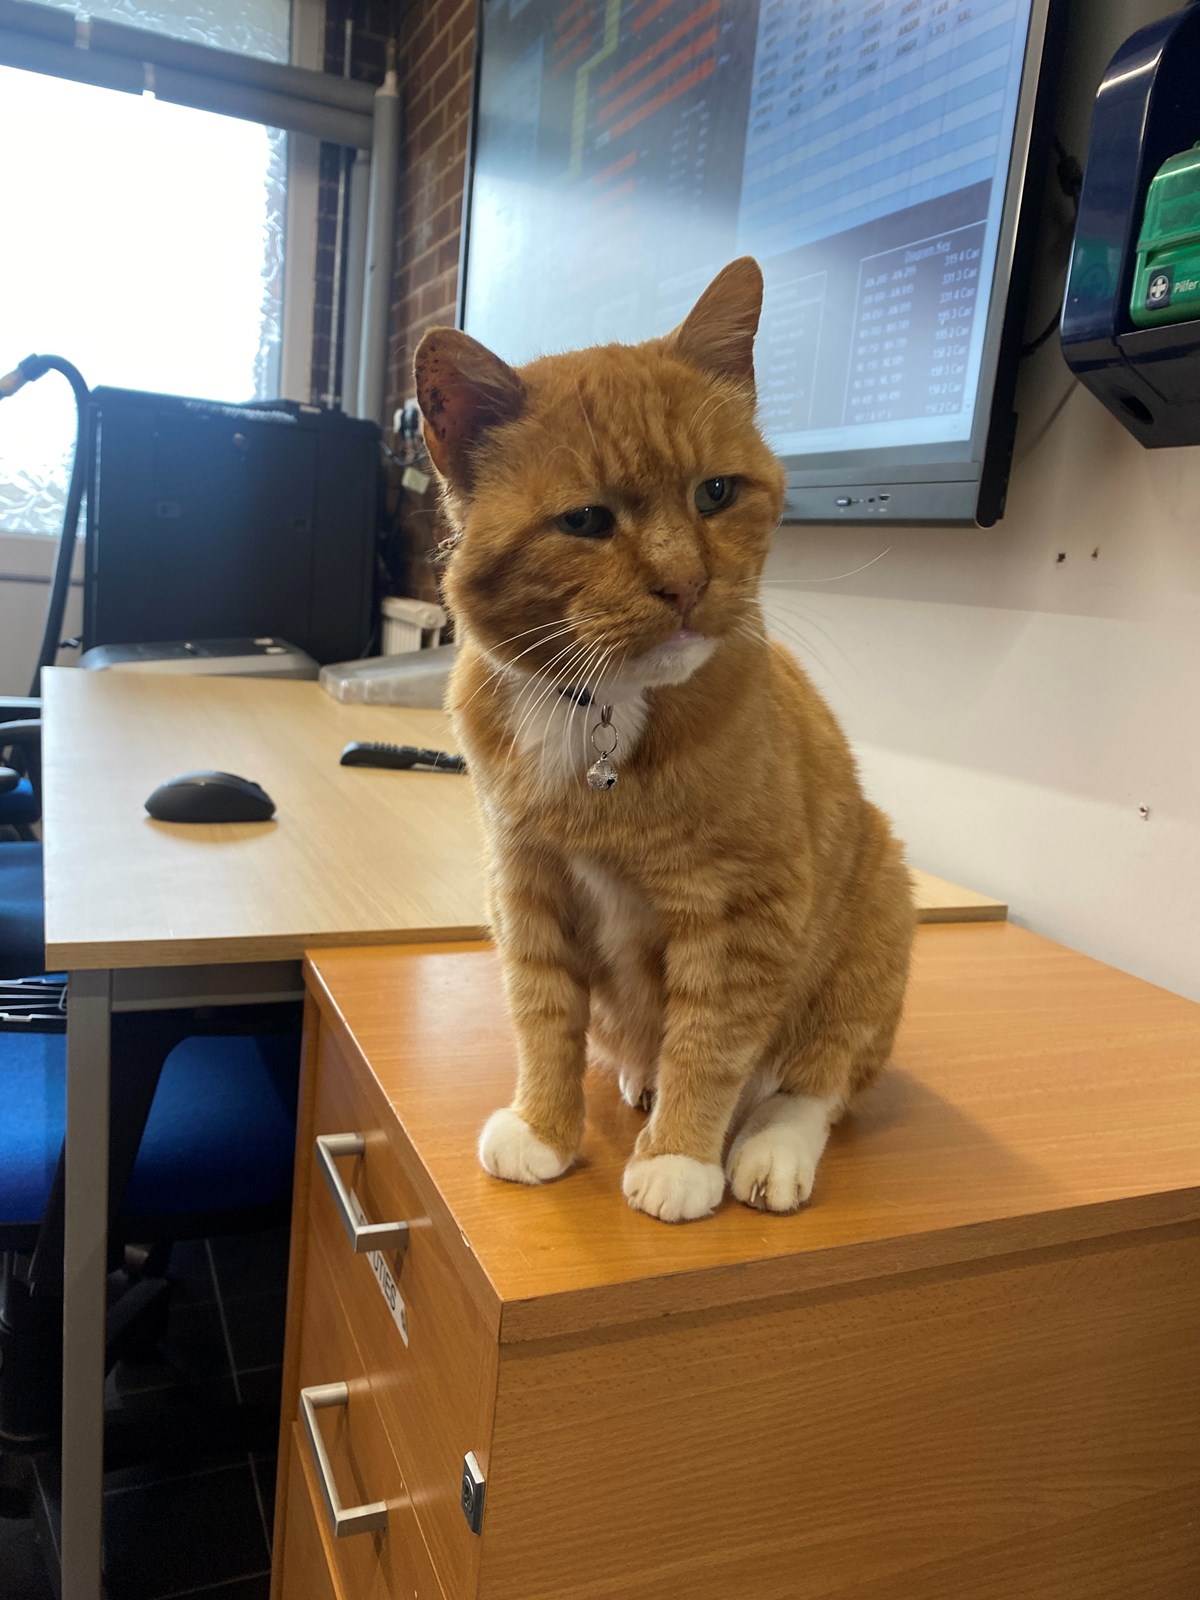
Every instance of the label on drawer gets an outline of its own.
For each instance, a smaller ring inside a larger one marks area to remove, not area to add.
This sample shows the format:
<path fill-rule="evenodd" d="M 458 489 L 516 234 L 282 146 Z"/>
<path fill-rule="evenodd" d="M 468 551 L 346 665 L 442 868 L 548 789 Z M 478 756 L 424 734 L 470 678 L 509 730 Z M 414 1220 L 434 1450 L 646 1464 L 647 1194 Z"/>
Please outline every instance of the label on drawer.
<path fill-rule="evenodd" d="M 383 1297 L 387 1304 L 405 1345 L 409 1346 L 409 1335 L 406 1308 L 393 1275 L 382 1254 L 376 1250 L 367 1253 L 366 1258 L 370 1264 Z M 369 1220 L 357 1194 L 352 1189 L 351 1194 L 356 1220 L 360 1226 L 367 1225 Z"/>

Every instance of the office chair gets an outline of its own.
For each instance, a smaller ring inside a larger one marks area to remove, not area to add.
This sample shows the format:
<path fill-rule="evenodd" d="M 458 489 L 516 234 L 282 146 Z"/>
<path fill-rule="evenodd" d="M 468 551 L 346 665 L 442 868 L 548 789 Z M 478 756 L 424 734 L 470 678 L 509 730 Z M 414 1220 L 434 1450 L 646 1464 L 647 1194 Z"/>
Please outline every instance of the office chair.
<path fill-rule="evenodd" d="M 114 1104 L 110 1186 L 110 1289 L 108 1367 L 133 1349 L 146 1351 L 162 1333 L 169 1287 L 165 1274 L 170 1244 L 182 1239 L 248 1231 L 286 1221 L 290 1202 L 299 1047 L 294 1008 L 280 1007 L 265 1022 L 258 1008 L 203 1019 L 194 1014 L 116 1014 L 113 1041 Z M 62 985 L 44 979 L 39 1015 L 28 987 L 21 992 L 19 1017 L 10 1006 L 0 1015 L 0 1093 L 5 1113 L 0 1123 L 0 1448 L 25 1452 L 53 1443 L 57 1430 L 61 1376 L 62 1156 L 65 1121 L 66 1059 Z"/>
<path fill-rule="evenodd" d="M 16 709 L 18 718 L 0 724 L 0 756 L 14 765 L 0 765 L 0 828 L 10 827 L 20 842 L 0 844 L 0 981 L 41 974 L 44 970 L 44 904 L 41 845 L 33 840 L 33 825 L 40 817 L 40 723 L 29 713 L 36 701 L 0 702 L 0 715 Z"/>
<path fill-rule="evenodd" d="M 21 841 L 33 841 L 33 827 L 40 818 L 40 701 L 33 699 L 7 700 L 0 697 L 0 830 L 11 828 Z"/>
<path fill-rule="evenodd" d="M 115 1014 L 112 1057 L 114 1088 L 110 1176 L 109 1299 L 106 1329 L 106 1374 L 123 1358 L 149 1356 L 167 1328 L 170 1247 L 179 1240 L 250 1231 L 285 1222 L 290 1212 L 299 1049 L 296 1007 L 200 1013 Z M 0 1517 L 34 1518 L 48 1563 L 53 1563 L 62 1362 L 62 1207 L 66 1077 L 65 984 L 45 977 L 34 983 L 0 989 Z M 234 1405 L 185 1395 L 177 1401 L 110 1415 L 105 1436 L 105 1470 L 186 1454 L 226 1454 L 274 1449 L 278 1412 L 272 1404 Z"/>
<path fill-rule="evenodd" d="M 0 981 L 36 976 L 44 973 L 44 899 L 41 844 L 34 840 L 33 825 L 40 817 L 40 724 L 35 715 L 40 703 L 30 700 L 7 702 L 0 700 L 0 714 L 16 713 L 9 721 L 0 722 L 0 757 L 14 764 L 0 766 L 0 828 L 7 826 L 15 831 L 18 842 L 0 844 Z"/>
<path fill-rule="evenodd" d="M 0 844 L 0 982 L 38 976 L 44 972 L 44 911 L 42 847 L 39 843 L 19 842 Z"/>

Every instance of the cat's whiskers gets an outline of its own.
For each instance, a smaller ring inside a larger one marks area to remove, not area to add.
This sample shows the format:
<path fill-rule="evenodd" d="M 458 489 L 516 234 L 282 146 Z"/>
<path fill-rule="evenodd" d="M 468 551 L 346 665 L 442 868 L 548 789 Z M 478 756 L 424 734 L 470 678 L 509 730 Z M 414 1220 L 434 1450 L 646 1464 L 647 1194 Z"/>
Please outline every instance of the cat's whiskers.
<path fill-rule="evenodd" d="M 548 430 L 543 430 L 551 440 L 546 446 L 545 455 L 547 459 L 555 454 L 562 452 L 568 454 L 578 463 L 581 470 L 583 481 L 590 482 L 594 476 L 595 468 L 594 464 L 589 464 L 580 451 L 574 447 L 560 440 L 553 440 Z"/>
<path fill-rule="evenodd" d="M 500 679 L 507 675 L 521 657 L 544 645 L 552 642 L 565 634 L 571 634 L 574 630 L 573 625 L 568 625 L 555 630 L 544 638 L 537 641 L 510 661 L 506 661 L 493 668 L 481 684 L 464 704 L 461 710 L 465 710 L 479 694 L 490 685 L 494 694 Z"/>
<path fill-rule="evenodd" d="M 800 631 L 786 622 L 776 617 L 771 619 L 769 623 L 764 619 L 760 628 L 751 628 L 749 624 L 737 624 L 743 635 L 758 644 L 769 644 L 773 641 L 784 643 L 788 648 L 802 652 L 810 657 L 831 682 L 846 693 L 845 687 L 820 654 Z"/>
<path fill-rule="evenodd" d="M 590 658 L 595 646 L 586 642 L 574 647 L 562 667 L 545 686 L 535 700 L 531 701 L 520 720 L 509 747 L 510 758 L 519 742 L 522 733 L 530 718 L 559 685 L 573 675 L 580 663 Z M 542 675 L 549 671 L 550 662 Z"/>
<path fill-rule="evenodd" d="M 576 617 L 561 617 L 520 631 L 488 647 L 488 654 L 493 655 L 500 650 L 519 639 L 541 631 L 570 627 L 589 621 L 599 612 Z M 535 642 L 529 649 L 536 648 L 539 641 Z M 510 665 L 510 661 L 503 664 Z M 524 650 L 521 654 L 528 653 Z"/>
<path fill-rule="evenodd" d="M 578 705 L 577 699 L 572 695 L 572 703 L 562 707 L 562 747 L 560 751 L 561 764 L 566 767 L 566 731 L 570 724 L 571 718 Z M 548 720 L 544 730 L 539 758 L 539 782 L 544 783 L 546 776 L 546 763 L 550 745 L 550 737 L 552 730 L 552 723 Z M 581 665 L 581 672 L 576 675 L 576 681 L 580 682 L 586 674 L 587 665 L 595 654 L 596 647 L 594 644 L 586 659 Z"/>
<path fill-rule="evenodd" d="M 555 652 L 545 664 L 528 674 L 516 689 L 509 713 L 511 717 L 519 717 L 529 697 L 535 694 L 547 675 L 563 657 L 571 654 L 577 646 L 577 641 L 573 637 Z"/>
<path fill-rule="evenodd" d="M 745 619 L 739 619 L 734 622 L 731 631 L 733 635 L 747 638 L 757 642 L 767 642 L 769 636 L 761 625 L 757 626 Z"/>
<path fill-rule="evenodd" d="M 531 652 L 561 636 L 575 633 L 578 625 L 576 620 L 572 619 L 541 640 L 536 641 L 516 656 L 503 663 L 500 671 L 515 667 L 515 663 Z M 589 619 L 577 619 L 581 622 Z"/>
<path fill-rule="evenodd" d="M 550 642 L 565 633 L 573 633 L 577 627 L 600 616 L 600 611 L 564 621 L 549 638 L 537 641 L 510 662 L 502 663 L 497 670 L 503 672 L 523 656 L 542 644 Z M 542 667 L 526 673 L 527 680 L 519 689 L 512 713 L 516 714 L 525 695 L 532 692 L 550 669 L 570 648 L 570 644 L 557 652 Z"/>
<path fill-rule="evenodd" d="M 589 670 L 589 680 L 593 670 L 595 674 L 595 686 L 588 688 L 592 703 L 585 709 L 590 711 L 591 706 L 599 706 L 603 704 L 602 688 L 605 668 L 608 661 L 617 648 L 615 644 L 607 647 L 594 668 Z M 588 765 L 588 753 L 589 715 L 583 715 L 581 727 L 581 754 L 584 767 Z M 568 718 L 566 746 L 569 753 L 569 737 L 571 724 L 575 713 L 581 709 L 581 703 L 577 702 Z"/>
<path fill-rule="evenodd" d="M 514 702 L 510 715 L 519 721 L 510 749 L 515 745 L 528 717 L 534 712 L 548 693 L 564 676 L 572 671 L 576 663 L 588 649 L 587 643 L 573 640 L 561 649 L 523 685 Z M 558 662 L 563 662 L 557 672 L 552 672 Z"/>
<path fill-rule="evenodd" d="M 593 715 L 599 714 L 599 706 L 598 697 L 589 686 L 588 692 L 592 697 L 588 705 L 584 706 L 577 701 L 567 715 L 563 741 L 564 751 L 564 768 L 569 771 L 572 765 L 573 734 L 574 724 L 578 717 L 580 725 L 580 749 L 581 759 L 586 768 L 587 739 L 589 724 Z M 592 667 L 599 668 L 603 665 L 603 656 L 589 664 L 588 680 L 592 680 Z"/>
<path fill-rule="evenodd" d="M 802 605 L 796 595 L 764 597 L 777 603 L 771 612 L 773 624 L 783 631 L 790 632 L 800 643 L 800 636 L 795 628 L 788 628 L 785 611 L 781 617 L 779 606 L 785 602 L 790 610 L 799 614 L 809 626 L 821 634 L 842 659 L 850 670 L 861 677 L 861 672 L 855 661 L 850 657 L 834 637 L 822 626 L 817 613 Z M 802 589 L 809 584 L 835 582 L 852 577 L 872 566 L 892 551 L 890 546 L 867 562 L 847 572 L 825 578 L 756 580 L 758 592 L 767 587 L 798 587 Z M 813 651 L 814 658 L 820 661 L 820 657 Z M 803 645 L 811 651 L 811 646 Z"/>
<path fill-rule="evenodd" d="M 555 653 L 545 665 L 529 676 L 516 693 L 509 710 L 509 718 L 512 722 L 521 723 L 527 710 L 531 709 L 534 701 L 548 681 L 555 681 L 559 671 L 569 671 L 573 661 L 582 647 L 579 641 L 572 639 Z"/>
<path fill-rule="evenodd" d="M 602 461 L 604 457 L 585 406 L 580 381 L 576 377 L 575 386 L 581 412 L 595 451 L 598 462 Z"/>
<path fill-rule="evenodd" d="M 472 694 L 460 709 L 465 710 L 480 693 L 504 674 L 526 655 L 565 633 L 572 631 L 576 626 L 594 619 L 602 613 L 597 612 L 577 618 L 564 618 L 535 626 L 512 635 L 492 647 L 493 651 L 501 649 L 506 645 L 535 632 L 550 629 L 554 630 L 527 647 L 510 660 L 502 661 L 490 671 L 484 681 Z M 491 659 L 490 652 L 486 658 Z"/>
<path fill-rule="evenodd" d="M 798 614 L 798 618 L 791 617 L 787 611 L 774 606 L 769 615 L 770 624 L 802 641 L 825 670 L 830 671 L 800 630 L 799 621 L 819 633 L 838 654 L 848 668 L 861 677 L 861 670 L 832 634 L 822 626 L 816 613 L 797 604 L 792 596 L 787 598 L 790 609 Z"/>
<path fill-rule="evenodd" d="M 567 661 L 551 682 L 547 684 L 537 701 L 529 710 L 534 714 L 550 697 L 552 693 L 566 693 L 572 679 L 577 678 L 586 671 L 587 665 L 597 647 L 593 644 L 583 644 L 576 655 Z M 543 750 L 546 741 L 543 737 Z"/>
<path fill-rule="evenodd" d="M 856 576 L 881 560 L 892 551 L 890 546 L 866 562 L 847 572 L 829 577 L 761 580 L 765 586 L 801 585 L 836 582 Z"/>
<path fill-rule="evenodd" d="M 788 611 L 798 612 L 805 623 L 823 637 L 851 671 L 860 676 L 862 672 L 839 643 L 821 624 L 816 613 L 799 605 L 794 596 L 779 597 L 778 603 L 774 604 L 768 616 L 761 605 L 761 580 L 747 578 L 734 585 L 734 598 L 749 599 L 755 602 L 758 614 L 764 621 L 769 630 L 785 637 L 798 648 L 810 655 L 835 684 L 844 687 Z M 781 609 L 785 601 L 789 610 Z"/>
<path fill-rule="evenodd" d="M 608 669 L 609 660 L 617 647 L 614 644 L 600 667 L 600 675 L 598 681 L 597 696 L 601 703 L 604 703 L 603 683 L 605 673 Z M 620 668 L 629 653 L 627 645 L 619 661 L 613 669 L 614 682 L 619 675 Z M 585 744 L 584 759 L 587 764 L 587 748 Z"/>
<path fill-rule="evenodd" d="M 522 729 L 518 729 L 517 738 L 527 722 L 551 697 L 554 692 L 566 693 L 571 680 L 581 681 L 585 675 L 598 646 L 594 643 L 583 645 L 563 666 L 555 676 L 543 689 L 536 702 L 531 705 L 522 723 Z M 544 765 L 553 709 L 552 704 L 542 734 L 539 761 L 539 780 L 544 774 Z"/>
<path fill-rule="evenodd" d="M 706 421 L 721 407 L 730 403 L 732 397 L 718 391 L 704 398 L 697 407 L 688 426 L 689 434 L 694 433 L 702 421 Z"/>
<path fill-rule="evenodd" d="M 569 770 L 573 762 L 571 755 L 573 728 L 576 715 L 582 710 L 584 714 L 581 719 L 581 755 L 584 768 L 588 765 L 588 740 L 591 720 L 590 712 L 603 704 L 602 687 L 606 665 L 617 647 L 614 643 L 607 647 L 597 661 L 589 663 L 588 684 L 590 704 L 584 707 L 579 701 L 568 715 L 563 738 L 563 764 Z"/>
<path fill-rule="evenodd" d="M 612 647 L 606 648 L 602 638 L 596 645 L 586 661 L 581 677 L 580 686 L 588 691 L 589 697 L 587 705 L 576 696 L 564 719 L 561 755 L 564 768 L 570 769 L 571 736 L 575 720 L 583 711 L 583 724 L 586 729 L 590 707 L 596 703 L 596 693 L 590 686 L 596 666 L 603 661 Z"/>
<path fill-rule="evenodd" d="M 768 643 L 775 637 L 810 656 L 823 671 L 828 671 L 824 661 L 816 650 L 798 630 L 785 620 L 773 618 L 768 621 L 764 618 L 760 629 L 753 629 L 745 634 L 759 641 Z"/>

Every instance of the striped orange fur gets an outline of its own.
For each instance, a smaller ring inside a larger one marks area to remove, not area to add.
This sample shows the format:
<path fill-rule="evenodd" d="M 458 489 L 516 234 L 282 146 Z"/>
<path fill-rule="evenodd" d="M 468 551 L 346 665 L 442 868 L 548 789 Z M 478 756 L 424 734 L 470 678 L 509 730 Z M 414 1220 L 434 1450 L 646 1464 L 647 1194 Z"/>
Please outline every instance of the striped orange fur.
<path fill-rule="evenodd" d="M 632 1205 L 673 1222 L 711 1212 L 728 1183 L 739 1200 L 784 1211 L 807 1201 L 830 1124 L 886 1061 L 902 1006 L 914 922 L 908 876 L 884 815 L 864 799 L 844 734 L 794 659 L 767 636 L 758 596 L 760 572 L 783 505 L 784 472 L 756 429 L 753 352 L 763 286 L 757 264 L 746 257 L 725 268 L 674 333 L 636 346 L 612 345 L 510 367 L 460 331 L 431 329 L 416 352 L 415 372 L 427 443 L 456 535 L 444 585 L 462 645 L 448 702 L 477 789 L 490 848 L 490 903 L 520 1055 L 515 1100 L 483 1129 L 480 1157 L 497 1176 L 536 1183 L 567 1171 L 583 1134 L 585 1061 L 616 1072 L 629 1101 L 650 1108 L 625 1176 Z M 616 786 L 603 793 L 588 787 L 585 769 L 616 735 Z"/>

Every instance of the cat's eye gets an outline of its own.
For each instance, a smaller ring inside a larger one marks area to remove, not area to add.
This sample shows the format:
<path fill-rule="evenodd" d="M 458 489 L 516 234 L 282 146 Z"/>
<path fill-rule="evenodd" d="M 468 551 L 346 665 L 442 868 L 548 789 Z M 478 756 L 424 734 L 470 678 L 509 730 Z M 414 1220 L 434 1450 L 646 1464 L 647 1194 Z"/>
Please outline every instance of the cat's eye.
<path fill-rule="evenodd" d="M 565 533 L 584 538 L 601 538 L 610 535 L 615 521 L 610 510 L 603 506 L 582 506 L 554 518 L 556 528 Z"/>
<path fill-rule="evenodd" d="M 736 495 L 737 479 L 730 476 L 721 476 L 707 479 L 697 487 L 694 497 L 697 509 L 705 516 L 729 506 Z"/>

